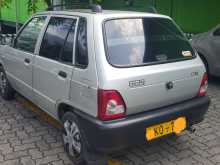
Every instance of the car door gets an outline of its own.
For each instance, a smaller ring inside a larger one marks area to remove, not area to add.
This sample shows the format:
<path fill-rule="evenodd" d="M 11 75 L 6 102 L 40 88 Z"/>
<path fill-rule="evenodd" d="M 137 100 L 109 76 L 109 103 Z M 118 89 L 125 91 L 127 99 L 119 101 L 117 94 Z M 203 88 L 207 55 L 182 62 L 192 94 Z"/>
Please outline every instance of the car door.
<path fill-rule="evenodd" d="M 73 53 L 75 37 L 77 22 L 77 18 L 72 17 L 68 16 L 51 16 L 44 35 L 42 39 L 41 45 L 38 52 L 39 52 L 35 59 L 35 63 L 33 69 L 33 87 L 35 100 L 40 107 L 48 112 L 52 116 L 56 117 L 55 106 L 56 106 L 56 102 L 60 100 L 64 100 L 69 98 L 70 82 L 72 76 L 73 68 Z"/>
<path fill-rule="evenodd" d="M 34 58 L 34 54 L 37 41 L 45 23 L 47 17 L 45 16 L 39 16 L 32 18 L 20 31 L 14 41 L 14 42 L 13 46 L 7 46 L 4 51 L 5 52 L 4 61 L 5 71 L 6 69 L 8 79 L 14 88 L 26 97 L 30 99 L 32 99 L 33 94 L 32 93 L 32 73 Z"/>

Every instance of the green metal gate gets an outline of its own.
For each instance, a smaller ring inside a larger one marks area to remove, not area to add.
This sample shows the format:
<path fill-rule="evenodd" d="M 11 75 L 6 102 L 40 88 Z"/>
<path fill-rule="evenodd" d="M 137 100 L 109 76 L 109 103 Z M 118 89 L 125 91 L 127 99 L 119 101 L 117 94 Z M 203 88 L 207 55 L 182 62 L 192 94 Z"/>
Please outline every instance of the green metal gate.
<path fill-rule="evenodd" d="M 184 31 L 187 32 L 195 33 L 207 31 L 215 26 L 220 23 L 220 0 L 155 0 L 156 4 L 155 2 L 156 7 L 160 13 L 165 14 L 171 16 Z"/>

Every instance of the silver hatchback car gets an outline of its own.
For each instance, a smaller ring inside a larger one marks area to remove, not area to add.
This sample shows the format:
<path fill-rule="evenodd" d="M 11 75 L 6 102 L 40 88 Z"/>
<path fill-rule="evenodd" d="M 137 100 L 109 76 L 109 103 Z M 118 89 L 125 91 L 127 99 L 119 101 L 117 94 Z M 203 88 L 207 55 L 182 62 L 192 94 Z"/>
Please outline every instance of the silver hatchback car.
<path fill-rule="evenodd" d="M 203 63 L 175 23 L 169 17 L 157 14 L 113 11 L 103 11 L 96 7 L 92 10 L 58 11 L 37 13 L 20 30 L 11 46 L 0 46 L 0 89 L 3 99 L 12 99 L 15 91 L 20 93 L 63 124 L 63 140 L 66 151 L 76 164 L 84 164 L 106 165 L 107 163 L 104 155 L 123 149 L 130 146 L 148 142 L 166 135 L 175 134 L 179 135 L 183 131 L 202 121 L 209 105 L 210 101 L 206 94 L 208 80 Z"/>

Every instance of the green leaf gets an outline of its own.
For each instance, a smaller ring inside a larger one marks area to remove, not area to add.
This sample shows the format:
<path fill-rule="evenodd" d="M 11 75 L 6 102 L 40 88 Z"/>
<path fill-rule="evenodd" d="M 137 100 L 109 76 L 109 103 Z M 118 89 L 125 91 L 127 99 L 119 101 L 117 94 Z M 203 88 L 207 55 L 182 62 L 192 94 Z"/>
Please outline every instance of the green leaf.
<path fill-rule="evenodd" d="M 3 7 L 9 8 L 9 4 L 10 4 L 12 0 L 0 0 L 0 8 L 5 8 Z"/>
<path fill-rule="evenodd" d="M 27 4 L 28 6 L 28 13 L 35 13 L 38 8 L 37 7 L 38 0 L 28 0 Z"/>
<path fill-rule="evenodd" d="M 104 0 L 96 0 L 94 1 L 98 4 L 102 4 Z"/>

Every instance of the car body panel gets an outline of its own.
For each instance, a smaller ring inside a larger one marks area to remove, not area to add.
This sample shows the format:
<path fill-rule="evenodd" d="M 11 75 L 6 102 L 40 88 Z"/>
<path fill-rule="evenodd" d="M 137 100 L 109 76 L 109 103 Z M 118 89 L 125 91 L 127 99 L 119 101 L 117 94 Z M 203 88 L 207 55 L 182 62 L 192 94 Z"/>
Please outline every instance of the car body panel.
<path fill-rule="evenodd" d="M 97 108 L 98 110 L 97 99 L 98 79 L 96 67 L 96 60 L 94 54 L 95 53 L 94 48 L 94 30 L 93 25 L 94 27 L 93 17 L 90 16 L 92 15 L 86 15 L 83 17 L 87 18 L 87 46 L 89 51 L 88 52 L 88 66 L 85 68 L 81 68 L 77 66 L 74 66 L 73 75 L 72 75 L 70 92 L 70 96 L 69 100 L 74 108 L 79 110 L 92 116 L 97 117 Z M 75 54 L 73 58 L 75 61 Z"/>
<path fill-rule="evenodd" d="M 79 11 L 63 11 L 43 12 L 36 15 L 48 15 L 47 24 L 50 16 L 77 17 L 86 17 L 88 22 L 87 29 L 89 59 L 89 63 L 88 67 L 84 69 L 74 66 L 74 60 L 72 66 L 63 64 L 59 62 L 43 58 L 38 55 L 43 35 L 42 33 L 38 42 L 37 42 L 33 68 L 33 82 L 30 86 L 32 85 L 34 96 L 33 100 L 43 109 L 55 117 L 57 117 L 57 110 L 53 110 L 64 100 L 70 103 L 75 108 L 96 118 L 98 109 L 97 100 L 97 93 L 98 89 L 114 90 L 118 90 L 126 103 L 128 115 L 142 112 L 180 102 L 196 97 L 199 89 L 202 78 L 205 72 L 205 69 L 199 57 L 189 60 L 184 61 L 138 67 L 122 68 L 116 68 L 109 64 L 106 58 L 103 31 L 103 21 L 107 19 L 118 18 L 133 18 L 142 17 L 172 19 L 169 17 L 157 14 L 133 12 L 104 11 L 101 13 L 95 13 L 86 11 L 83 12 Z M 141 80 L 145 81 L 143 86 L 130 87 L 129 83 Z M 68 76 L 66 80 L 61 79 L 57 75 L 60 70 L 65 70 Z M 166 86 L 170 82 L 174 83 L 173 89 L 168 90 Z M 22 93 L 22 89 L 18 89 L 18 91 Z M 75 55 L 73 53 L 73 59 L 75 59 Z M 43 31 L 47 28 L 45 27 Z"/>
<path fill-rule="evenodd" d="M 170 121 L 179 117 L 185 116 L 187 120 L 187 127 L 200 123 L 204 118 L 204 114 L 206 113 L 210 103 L 210 99 L 207 96 L 205 97 L 191 99 L 181 103 L 157 109 L 153 111 L 149 111 L 129 116 L 121 120 L 117 120 L 110 122 L 104 122 L 85 114 L 79 112 L 77 115 L 81 124 L 82 122 L 82 127 L 85 132 L 87 139 L 88 145 L 92 151 L 100 152 L 105 153 L 114 153 L 132 146 L 143 145 L 150 142 L 146 138 L 145 133 L 146 135 L 146 128 L 147 128 L 160 123 Z"/>
<path fill-rule="evenodd" d="M 71 78 L 72 78 L 73 67 L 71 66 L 60 63 L 59 62 L 37 56 L 36 55 L 33 71 L 33 84 L 34 96 L 37 103 L 39 105 L 44 109 L 45 109 L 55 116 L 56 116 L 57 112 L 56 113 L 55 107 L 57 100 L 64 99 L 69 99 L 69 94 Z M 67 75 L 66 79 L 59 76 L 59 72 L 64 70 Z"/>
<path fill-rule="evenodd" d="M 43 57 L 39 56 L 39 53 L 42 41 L 50 19 L 50 18 L 55 15 L 49 15 L 47 20 L 46 25 L 43 30 L 43 33 L 41 33 L 39 41 L 37 44 L 36 49 L 36 55 L 33 68 L 33 84 L 34 102 L 42 109 L 46 111 L 52 116 L 56 119 L 58 119 L 57 114 L 56 105 L 59 99 L 60 100 L 69 100 L 70 87 L 73 71 L 73 65 L 71 65 L 63 63 Z M 60 15 L 56 15 L 56 17 L 69 18 L 78 20 L 77 19 L 77 18 L 73 16 Z M 62 71 L 66 73 L 66 78 L 59 76 L 59 72 L 63 72 Z"/>
<path fill-rule="evenodd" d="M 9 46 L 4 46 L 4 48 L 2 51 L 3 55 L 4 67 L 6 71 L 7 76 L 10 82 L 13 87 L 14 88 L 19 91 L 28 98 L 33 99 L 32 84 L 32 78 L 33 66 L 34 54 L 29 53 L 18 50 Z M 31 63 L 27 63 L 26 64 L 25 59 L 29 59 Z"/>
<path fill-rule="evenodd" d="M 122 96 L 124 100 L 127 110 L 128 115 L 139 113 L 145 111 L 151 110 L 157 108 L 174 104 L 197 96 L 201 82 L 205 72 L 205 68 L 201 60 L 198 56 L 194 59 L 183 61 L 152 65 L 125 68 L 115 67 L 108 63 L 106 56 L 106 51 L 105 46 L 103 42 L 104 34 L 99 31 L 103 31 L 102 26 L 104 20 L 106 20 L 106 17 L 100 16 L 95 19 L 95 38 L 95 46 L 97 61 L 97 68 L 99 80 L 99 88 L 103 89 L 112 90 L 117 90 Z M 136 81 L 142 81 L 141 85 L 134 87 L 130 87 L 129 84 Z M 173 89 L 169 90 L 166 87 L 166 83 L 172 82 L 174 85 Z M 128 18 L 122 16 L 119 18 Z M 164 19 L 170 19 L 169 17 Z M 146 15 L 143 17 L 147 17 Z"/>

